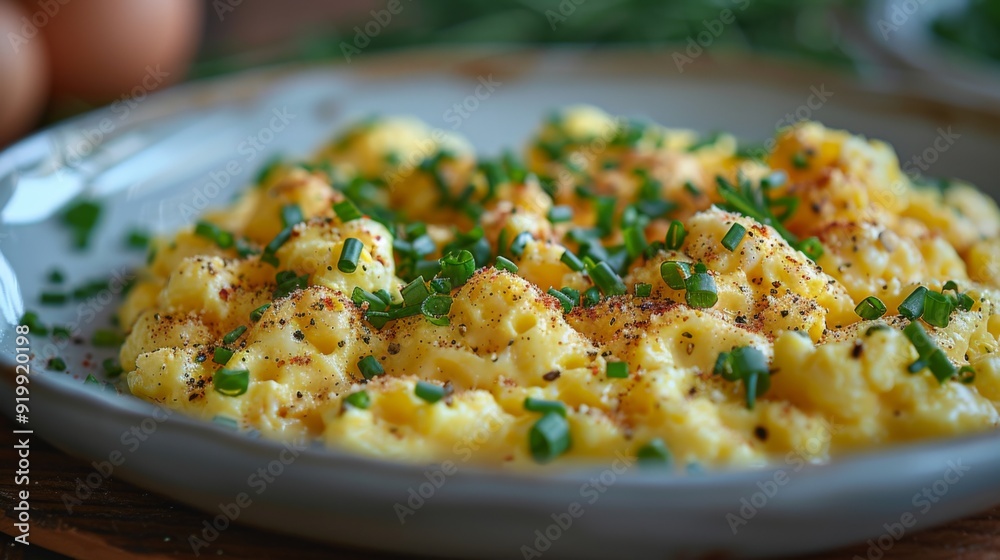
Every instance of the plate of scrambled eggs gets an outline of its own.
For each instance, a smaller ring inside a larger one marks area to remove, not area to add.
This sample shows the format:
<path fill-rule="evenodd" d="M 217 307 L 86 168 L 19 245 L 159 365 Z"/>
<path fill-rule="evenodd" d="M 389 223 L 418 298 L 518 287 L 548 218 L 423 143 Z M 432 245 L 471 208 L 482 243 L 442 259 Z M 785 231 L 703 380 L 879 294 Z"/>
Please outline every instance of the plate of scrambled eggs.
<path fill-rule="evenodd" d="M 1000 389 L 1000 208 L 982 188 L 996 186 L 988 156 L 1000 143 L 990 116 L 950 106 L 938 122 L 916 101 L 906 107 L 831 77 L 795 76 L 756 61 L 757 69 L 786 77 L 782 87 L 740 74 L 740 62 L 704 62 L 677 74 L 649 73 L 663 58 L 565 53 L 461 55 L 431 80 L 425 55 L 375 60 L 361 69 L 277 70 L 181 89 L 153 99 L 119 124 L 100 112 L 29 139 L 0 156 L 7 201 L 2 214 L 8 360 L 29 347 L 37 432 L 65 450 L 94 459 L 116 456 L 114 473 L 222 516 L 289 533 L 377 548 L 445 555 L 600 557 L 612 550 L 660 558 L 719 552 L 744 555 L 802 552 L 872 538 L 899 524 L 904 532 L 992 505 L 1000 489 L 988 472 L 999 465 Z M 194 527 L 187 545 L 197 552 L 211 551 L 211 536 Z M 106 120 L 112 125 L 98 140 L 80 132 Z"/>

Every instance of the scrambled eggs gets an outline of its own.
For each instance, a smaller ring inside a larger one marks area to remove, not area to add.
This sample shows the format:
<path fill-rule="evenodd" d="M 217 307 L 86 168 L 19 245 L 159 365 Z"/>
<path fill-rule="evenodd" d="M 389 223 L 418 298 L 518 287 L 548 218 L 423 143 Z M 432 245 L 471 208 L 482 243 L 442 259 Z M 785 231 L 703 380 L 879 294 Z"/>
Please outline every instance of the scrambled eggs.
<path fill-rule="evenodd" d="M 201 418 L 239 424 L 275 438 L 308 438 L 370 456 L 422 462 L 457 458 L 480 464 L 563 464 L 610 461 L 619 454 L 681 468 L 694 464 L 710 468 L 760 466 L 794 457 L 811 462 L 895 443 L 995 429 L 1000 423 L 1000 313 L 1000 213 L 992 200 L 963 182 L 932 184 L 904 175 L 890 146 L 808 122 L 782 130 L 772 151 L 748 155 L 729 134 L 700 139 L 695 133 L 612 117 L 594 107 L 570 107 L 543 122 L 523 155 L 478 160 L 468 142 L 407 118 L 373 118 L 351 127 L 306 163 L 275 163 L 232 205 L 155 244 L 140 279 L 119 312 L 129 334 L 119 356 L 132 394 Z"/>

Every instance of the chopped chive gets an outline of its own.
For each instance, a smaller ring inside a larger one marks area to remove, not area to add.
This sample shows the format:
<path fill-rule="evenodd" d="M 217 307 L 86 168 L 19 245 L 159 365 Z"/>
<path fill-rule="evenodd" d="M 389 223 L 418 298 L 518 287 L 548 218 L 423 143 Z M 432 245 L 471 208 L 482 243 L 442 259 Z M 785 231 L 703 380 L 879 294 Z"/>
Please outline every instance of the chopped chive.
<path fill-rule="evenodd" d="M 121 375 L 124 371 L 122 367 L 112 358 L 108 358 L 102 361 L 102 366 L 106 375 L 113 378 Z"/>
<path fill-rule="evenodd" d="M 685 190 L 693 196 L 696 197 L 700 196 L 702 193 L 700 189 L 696 186 L 694 184 L 692 181 L 688 180 L 689 181 L 685 181 L 684 186 Z"/>
<path fill-rule="evenodd" d="M 410 243 L 412 251 L 415 255 L 422 257 L 433 253 L 437 248 L 437 247 L 432 238 L 427 234 L 423 234 L 413 238 Z"/>
<path fill-rule="evenodd" d="M 567 414 L 567 408 L 564 403 L 557 401 L 547 400 L 530 397 L 524 399 L 524 409 L 532 412 L 547 413 L 553 412 L 565 417 Z"/>
<path fill-rule="evenodd" d="M 237 238 L 235 241 L 235 246 L 237 254 L 240 258 L 246 258 L 260 253 L 260 251 L 245 238 Z"/>
<path fill-rule="evenodd" d="M 733 252 L 743 239 L 747 231 L 745 227 L 738 223 L 734 223 L 722 239 L 721 243 L 723 247 L 732 252 Z"/>
<path fill-rule="evenodd" d="M 92 385 L 96 386 L 100 385 L 100 381 L 92 374 L 88 374 L 84 381 L 85 386 L 86 385 Z"/>
<path fill-rule="evenodd" d="M 111 347 L 120 346 L 124 341 L 123 337 L 116 331 L 104 329 L 97 329 L 92 336 L 91 343 L 96 346 L 105 347 Z"/>
<path fill-rule="evenodd" d="M 565 314 L 571 312 L 574 306 L 574 302 L 569 296 L 562 292 L 551 287 L 546 292 L 556 298 L 560 303 Z"/>
<path fill-rule="evenodd" d="M 249 371 L 245 369 L 231 369 L 221 368 L 213 375 L 213 386 L 216 391 L 226 396 L 232 397 L 241 395 L 247 392 L 249 383 Z"/>
<path fill-rule="evenodd" d="M 582 296 L 582 302 L 583 306 L 587 308 L 592 307 L 596 305 L 600 302 L 601 297 L 600 290 L 596 286 L 592 286 L 585 291 Z"/>
<path fill-rule="evenodd" d="M 879 323 L 871 326 L 866 329 L 865 334 L 866 337 L 870 336 L 876 332 L 890 330 L 892 329 L 889 326 L 883 323 Z"/>
<path fill-rule="evenodd" d="M 475 271 L 476 266 L 474 256 L 468 251 L 463 249 L 458 251 L 452 252 L 446 255 L 439 260 L 442 276 L 450 279 L 453 287 L 464 285 L 471 277 Z"/>
<path fill-rule="evenodd" d="M 422 276 L 417 278 L 405 286 L 400 290 L 404 306 L 420 305 L 430 294 Z"/>
<path fill-rule="evenodd" d="M 920 317 L 924 311 L 926 294 L 930 291 L 925 286 L 918 286 L 910 295 L 905 298 L 903 302 L 899 305 L 898 310 L 899 314 L 908 319 L 914 320 Z"/>
<path fill-rule="evenodd" d="M 57 284 L 61 284 L 65 279 L 63 272 L 58 269 L 53 269 L 48 273 L 47 278 L 50 283 Z"/>
<path fill-rule="evenodd" d="M 394 318 L 389 312 L 383 312 L 368 310 L 365 314 L 365 318 L 371 325 L 377 329 L 383 328 L 390 320 Z"/>
<path fill-rule="evenodd" d="M 966 311 L 971 311 L 971 310 L 975 303 L 974 299 L 966 294 L 958 291 L 958 286 L 956 282 L 949 280 L 943 286 L 941 292 L 943 295 L 945 291 L 954 291 L 953 295 L 949 296 L 952 302 L 954 307 Z"/>
<path fill-rule="evenodd" d="M 237 340 L 246 332 L 247 328 L 245 325 L 240 325 L 225 335 L 222 340 L 223 344 L 227 345 L 231 345 Z"/>
<path fill-rule="evenodd" d="M 878 298 L 874 296 L 868 296 L 856 306 L 855 311 L 862 319 L 869 320 L 875 320 L 886 314 L 887 309 L 884 303 Z"/>
<path fill-rule="evenodd" d="M 344 200 L 333 204 L 333 209 L 339 220 L 345 223 L 361 218 L 363 215 L 356 205 L 349 199 Z"/>
<path fill-rule="evenodd" d="M 436 293 L 443 294 L 448 294 L 452 291 L 452 287 L 450 279 L 439 277 L 435 277 L 430 282 L 430 286 L 432 290 Z"/>
<path fill-rule="evenodd" d="M 936 348 L 927 358 L 927 365 L 936 379 L 942 384 L 953 377 L 959 372 L 941 348 Z"/>
<path fill-rule="evenodd" d="M 423 381 L 418 381 L 415 385 L 414 394 L 421 399 L 432 404 L 437 402 L 446 396 L 449 392 L 446 387 Z"/>
<path fill-rule="evenodd" d="M 630 259 L 635 259 L 643 254 L 647 246 L 647 241 L 642 227 L 634 226 L 623 230 L 623 236 L 627 254 Z"/>
<path fill-rule="evenodd" d="M 125 240 L 125 244 L 128 248 L 140 250 L 144 250 L 148 247 L 150 240 L 150 235 L 144 231 L 136 229 L 132 229 L 127 234 Z"/>
<path fill-rule="evenodd" d="M 791 162 L 794 167 L 798 169 L 803 169 L 808 168 L 809 164 L 806 154 L 800 151 L 792 155 Z"/>
<path fill-rule="evenodd" d="M 353 303 L 359 307 L 368 302 L 368 310 L 377 311 L 383 311 L 389 306 L 382 299 L 358 286 L 356 286 L 353 291 L 351 298 Z"/>
<path fill-rule="evenodd" d="M 663 465 L 669 465 L 671 460 L 671 455 L 664 442 L 661 438 L 654 438 L 638 449 L 636 453 L 636 457 L 639 464 L 644 466 Z"/>
<path fill-rule="evenodd" d="M 49 329 L 41 323 L 40 319 L 37 313 L 33 311 L 25 311 L 18 323 L 29 328 L 29 333 L 43 336 L 48 334 Z"/>
<path fill-rule="evenodd" d="M 353 237 L 345 240 L 338 262 L 338 270 L 345 273 L 352 273 L 356 271 L 361 253 L 364 248 L 364 244 L 359 240 Z"/>
<path fill-rule="evenodd" d="M 379 361 L 373 356 L 373 355 L 369 355 L 359 360 L 357 365 L 358 369 L 366 380 L 369 380 L 376 376 L 383 375 L 385 372 Z"/>
<path fill-rule="evenodd" d="M 569 222 L 573 218 L 573 210 L 570 206 L 560 205 L 558 206 L 553 206 L 548 213 L 548 220 L 553 223 Z"/>
<path fill-rule="evenodd" d="M 559 290 L 559 291 L 569 297 L 576 305 L 580 300 L 580 294 L 579 290 L 574 289 L 570 287 L 564 287 Z"/>
<path fill-rule="evenodd" d="M 971 365 L 966 365 L 961 367 L 958 371 L 958 379 L 961 383 L 966 384 L 972 384 L 975 382 L 976 374 L 975 370 Z"/>
<path fill-rule="evenodd" d="M 533 237 L 530 233 L 525 231 L 518 234 L 511 243 L 509 250 L 512 255 L 519 258 L 522 256 L 526 246 L 529 241 L 533 241 Z"/>
<path fill-rule="evenodd" d="M 972 297 L 965 293 L 959 293 L 954 296 L 955 298 L 954 303 L 953 301 L 955 307 L 964 311 L 971 311 L 971 310 L 975 303 L 975 301 Z"/>
<path fill-rule="evenodd" d="M 664 261 L 660 267 L 660 274 L 665 283 L 671 288 L 677 290 L 685 290 L 687 278 L 691 276 L 691 267 L 689 263 L 677 261 Z"/>
<path fill-rule="evenodd" d="M 434 294 L 424 299 L 420 305 L 421 313 L 433 324 L 440 326 L 444 326 L 449 324 L 449 315 L 453 300 L 450 296 L 441 294 Z"/>
<path fill-rule="evenodd" d="M 751 346 L 734 348 L 731 352 L 724 352 L 719 355 L 712 373 L 721 376 L 728 381 L 734 381 L 741 380 L 745 386 L 747 408 L 752 410 L 758 397 L 762 396 L 770 387 L 770 372 L 765 354 Z"/>
<path fill-rule="evenodd" d="M 948 326 L 950 315 L 953 310 L 953 305 L 950 299 L 944 295 L 933 291 L 929 291 L 925 294 L 923 320 L 932 325 L 943 328 Z"/>
<path fill-rule="evenodd" d="M 65 371 L 67 367 L 66 363 L 62 358 L 58 357 L 50 358 L 47 365 L 48 369 L 55 371 Z"/>
<path fill-rule="evenodd" d="M 69 299 L 68 295 L 64 293 L 50 292 L 42 292 L 39 299 L 41 304 L 48 305 L 58 305 L 66 303 Z"/>
<path fill-rule="evenodd" d="M 283 228 L 288 228 L 304 221 L 305 219 L 300 206 L 296 204 L 288 204 L 281 207 L 281 217 Z"/>
<path fill-rule="evenodd" d="M 502 256 L 497 256 L 496 261 L 495 268 L 508 271 L 515 274 L 518 272 L 518 266 L 514 263 L 508 259 Z"/>
<path fill-rule="evenodd" d="M 260 169 L 255 178 L 255 184 L 262 185 L 270 175 L 282 165 L 282 159 L 280 155 L 273 155 Z"/>
<path fill-rule="evenodd" d="M 250 322 L 258 322 L 266 311 L 271 305 L 270 303 L 266 303 L 255 309 L 250 313 Z"/>
<path fill-rule="evenodd" d="M 904 334 L 917 351 L 919 357 L 927 357 L 937 346 L 922 326 L 917 321 L 912 322 L 903 329 Z"/>
<path fill-rule="evenodd" d="M 606 376 L 609 378 L 628 378 L 629 374 L 629 364 L 626 362 L 606 362 Z"/>
<path fill-rule="evenodd" d="M 599 231 L 606 235 L 612 231 L 617 200 L 615 196 L 599 196 L 594 199 L 597 217 L 596 218 L 596 226 Z"/>
<path fill-rule="evenodd" d="M 284 229 L 276 235 L 274 239 L 266 245 L 263 252 L 261 255 L 261 260 L 276 267 L 278 266 L 279 262 L 276 256 L 276 252 L 290 239 L 293 229 L 290 227 Z"/>
<path fill-rule="evenodd" d="M 591 267 L 588 267 L 588 272 L 591 278 L 600 289 L 603 294 L 607 296 L 614 296 L 625 295 L 627 292 L 627 288 L 622 279 L 611 268 L 607 262 L 602 261 Z"/>
<path fill-rule="evenodd" d="M 687 233 L 683 223 L 678 220 L 673 220 L 670 225 L 667 233 L 665 242 L 667 249 L 674 250 L 679 250 L 683 243 L 687 235 Z"/>
<path fill-rule="evenodd" d="M 380 289 L 376 291 L 375 290 L 374 295 L 383 301 L 387 306 L 392 304 L 392 298 L 388 291 L 384 289 Z"/>
<path fill-rule="evenodd" d="M 371 403 L 370 397 L 366 391 L 362 390 L 351 394 L 344 398 L 344 402 L 352 407 L 363 410 L 369 408 Z"/>
<path fill-rule="evenodd" d="M 810 237 L 804 240 L 803 240 L 797 244 L 796 248 L 803 253 L 814 262 L 823 256 L 825 249 L 817 237 Z"/>
<path fill-rule="evenodd" d="M 71 337 L 72 333 L 69 327 L 57 325 L 53 325 L 51 329 L 51 335 L 58 338 L 67 339 Z"/>
<path fill-rule="evenodd" d="M 221 249 L 228 249 L 232 247 L 234 243 L 234 237 L 232 233 L 223 230 L 216 225 L 209 222 L 202 221 L 196 224 L 194 232 L 196 235 L 212 241 Z"/>
<path fill-rule="evenodd" d="M 221 346 L 215 348 L 213 356 L 213 362 L 225 366 L 234 354 L 235 353 L 231 350 Z"/>
<path fill-rule="evenodd" d="M 560 261 L 567 265 L 572 271 L 577 272 L 584 270 L 584 263 L 571 251 L 567 248 L 561 256 Z"/>
<path fill-rule="evenodd" d="M 635 210 L 649 218 L 660 218 L 667 214 L 676 208 L 676 204 L 665 200 L 643 200 L 635 203 Z"/>
<path fill-rule="evenodd" d="M 652 292 L 652 285 L 647 283 L 637 283 L 634 287 L 634 293 L 636 297 L 649 297 Z"/>
<path fill-rule="evenodd" d="M 695 272 L 688 277 L 685 281 L 685 298 L 688 305 L 695 308 L 709 308 L 714 306 L 718 300 L 717 288 L 714 279 L 706 270 L 700 270 L 696 264 Z"/>
<path fill-rule="evenodd" d="M 535 461 L 543 464 L 552 461 L 567 451 L 571 445 L 570 427 L 567 419 L 556 412 L 548 412 L 534 424 L 529 433 L 529 449 Z"/>
<path fill-rule="evenodd" d="M 296 276 L 293 271 L 283 271 L 276 274 L 277 284 L 275 289 L 272 293 L 272 298 L 275 299 L 286 297 L 297 290 L 306 288 L 308 284 L 308 274 L 304 274 L 300 276 Z"/>
<path fill-rule="evenodd" d="M 62 223 L 70 229 L 73 239 L 73 245 L 75 249 L 82 249 L 86 248 L 99 220 L 102 209 L 100 205 L 94 201 L 82 200 L 69 206 L 61 216 Z"/>

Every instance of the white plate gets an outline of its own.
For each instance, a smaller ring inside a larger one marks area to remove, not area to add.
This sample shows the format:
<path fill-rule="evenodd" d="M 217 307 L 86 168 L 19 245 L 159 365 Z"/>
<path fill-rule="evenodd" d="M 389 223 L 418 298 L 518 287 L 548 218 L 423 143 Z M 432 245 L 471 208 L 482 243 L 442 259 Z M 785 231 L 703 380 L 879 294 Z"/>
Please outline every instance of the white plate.
<path fill-rule="evenodd" d="M 1000 152 L 998 117 L 908 96 L 874 92 L 838 77 L 746 59 L 713 60 L 706 54 L 679 73 L 669 52 L 555 50 L 546 52 L 465 53 L 422 52 L 382 57 L 365 54 L 352 66 L 276 69 L 185 86 L 144 100 L 125 118 L 107 108 L 34 135 L 0 155 L 0 217 L 0 266 L 3 366 L 0 400 L 4 414 L 12 414 L 12 330 L 26 303 L 34 309 L 45 272 L 55 264 L 70 273 L 70 285 L 139 264 L 143 256 L 120 249 L 124 231 L 136 224 L 166 232 L 184 220 L 183 205 L 198 206 L 199 194 L 223 204 L 273 152 L 304 155 L 348 120 L 372 113 L 409 113 L 445 129 L 452 123 L 445 111 L 474 97 L 480 76 L 500 82 L 457 129 L 487 153 L 524 140 L 548 109 L 576 102 L 595 103 L 615 113 L 647 116 L 672 126 L 729 130 L 748 138 L 766 139 L 789 112 L 891 141 L 905 159 L 930 147 L 943 128 L 961 136 L 929 169 L 930 174 L 966 177 L 987 189 L 996 189 L 996 154 Z M 106 354 L 82 344 L 59 349 L 70 366 L 70 373 L 42 372 L 47 339 L 35 338 L 29 428 L 68 453 L 101 462 L 115 459 L 114 475 L 205 510 L 208 522 L 243 492 L 253 503 L 238 509 L 238 521 L 286 533 L 370 548 L 445 556 L 528 557 L 527 546 L 551 558 L 624 557 L 684 558 L 711 553 L 746 557 L 809 552 L 871 539 L 888 548 L 905 521 L 905 533 L 982 510 L 1000 501 L 1000 435 L 995 434 L 895 448 L 838 460 L 827 466 L 800 468 L 795 459 L 769 470 L 675 476 L 629 470 L 617 474 L 618 462 L 583 471 L 521 474 L 459 466 L 455 474 L 368 459 L 320 448 L 284 453 L 282 445 L 174 415 L 167 420 L 150 404 L 131 397 L 86 390 L 80 381 Z M 88 254 L 70 252 L 67 235 L 47 218 L 81 187 L 105 193 L 107 215 Z M 43 321 L 66 323 L 82 312 L 82 337 L 103 326 L 117 301 L 102 293 L 92 307 L 44 308 Z M 99 159 L 79 163 L 76 171 L 45 172 L 65 151 L 66 138 L 94 137 L 106 118 Z M 274 136 L 250 162 L 239 147 L 247 135 Z M 241 169 L 219 193 L 205 186 L 232 161 Z M 284 130 L 265 134 L 277 109 L 294 115 Z M 415 512 L 400 523 L 396 505 L 411 501 Z M 283 472 L 264 485 L 256 473 L 260 468 Z M 190 530 L 208 543 L 200 552 L 215 553 L 201 526 Z M 100 167 L 119 159 L 122 163 L 100 174 Z M 78 174 L 98 174 L 85 182 Z"/>

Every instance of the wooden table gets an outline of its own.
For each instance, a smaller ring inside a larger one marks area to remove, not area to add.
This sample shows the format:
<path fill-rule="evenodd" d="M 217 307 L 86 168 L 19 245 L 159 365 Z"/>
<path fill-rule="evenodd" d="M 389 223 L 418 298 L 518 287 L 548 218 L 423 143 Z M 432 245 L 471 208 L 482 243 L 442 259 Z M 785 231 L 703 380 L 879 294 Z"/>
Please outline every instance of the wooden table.
<path fill-rule="evenodd" d="M 9 535 L 16 534 L 11 513 L 14 502 L 13 466 L 16 462 L 11 422 L 0 416 L 0 490 L 1 530 L 0 560 L 65 558 L 61 555 L 94 560 L 194 558 L 186 538 L 204 521 L 203 513 L 113 478 L 104 482 L 87 501 L 75 508 L 72 515 L 68 514 L 60 496 L 74 491 L 76 478 L 84 478 L 93 470 L 86 462 L 68 456 L 35 438 L 31 448 L 31 549 L 15 543 Z M 941 527 L 913 534 L 896 543 L 881 559 L 939 559 L 1000 560 L 1000 506 L 988 512 Z M 293 558 L 305 560 L 316 558 L 385 559 L 398 557 L 324 545 L 235 525 L 225 532 L 207 549 L 201 549 L 201 558 Z M 863 545 L 811 557 L 816 560 L 867 558 L 867 545 Z"/>

